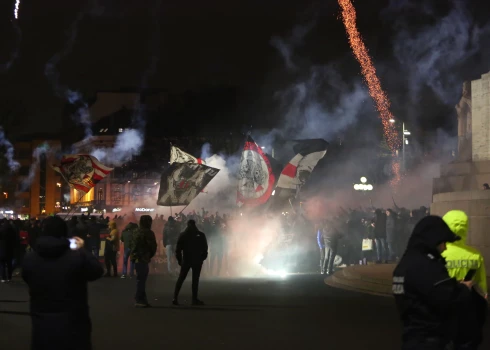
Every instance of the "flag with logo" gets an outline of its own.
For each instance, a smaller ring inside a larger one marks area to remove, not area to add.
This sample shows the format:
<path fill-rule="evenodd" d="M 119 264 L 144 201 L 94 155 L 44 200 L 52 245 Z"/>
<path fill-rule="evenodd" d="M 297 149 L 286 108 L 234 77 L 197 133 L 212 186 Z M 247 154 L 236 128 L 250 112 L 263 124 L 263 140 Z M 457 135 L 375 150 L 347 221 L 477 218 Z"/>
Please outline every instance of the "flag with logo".
<path fill-rule="evenodd" d="M 77 154 L 73 155 L 66 155 L 62 157 L 60 165 L 53 165 L 52 168 L 56 171 L 61 174 L 71 187 L 84 194 L 88 193 L 96 184 L 107 176 L 113 169 L 104 165 L 96 158 L 90 155 L 82 154 Z"/>
<path fill-rule="evenodd" d="M 240 207 L 245 206 L 252 207 L 266 203 L 272 194 L 275 178 L 269 159 L 263 151 L 255 142 L 250 135 L 247 138 L 241 157 L 240 166 L 238 175 L 237 204 Z"/>
<path fill-rule="evenodd" d="M 203 164 L 193 163 L 183 163 L 173 162 L 162 174 L 160 184 L 160 188 L 157 201 L 157 205 L 164 206 L 184 206 L 190 204 L 192 200 L 196 197 L 218 173 L 219 169 L 213 168 Z"/>
<path fill-rule="evenodd" d="M 195 157 L 190 154 L 183 151 L 179 148 L 172 145 L 171 147 L 170 164 L 177 163 L 192 163 L 205 164 L 207 163 L 203 160 Z"/>

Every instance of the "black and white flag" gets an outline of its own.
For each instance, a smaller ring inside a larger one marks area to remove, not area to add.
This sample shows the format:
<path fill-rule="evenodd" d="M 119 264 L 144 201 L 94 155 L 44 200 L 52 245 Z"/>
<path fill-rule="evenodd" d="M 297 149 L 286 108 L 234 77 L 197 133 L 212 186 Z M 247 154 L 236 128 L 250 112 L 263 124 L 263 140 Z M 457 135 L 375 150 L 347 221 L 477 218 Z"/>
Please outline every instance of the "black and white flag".
<path fill-rule="evenodd" d="M 174 163 L 162 173 L 158 198 L 157 205 L 164 206 L 185 206 L 189 204 L 207 185 L 218 173 L 219 169 L 213 168 L 202 164 L 194 163 Z"/>

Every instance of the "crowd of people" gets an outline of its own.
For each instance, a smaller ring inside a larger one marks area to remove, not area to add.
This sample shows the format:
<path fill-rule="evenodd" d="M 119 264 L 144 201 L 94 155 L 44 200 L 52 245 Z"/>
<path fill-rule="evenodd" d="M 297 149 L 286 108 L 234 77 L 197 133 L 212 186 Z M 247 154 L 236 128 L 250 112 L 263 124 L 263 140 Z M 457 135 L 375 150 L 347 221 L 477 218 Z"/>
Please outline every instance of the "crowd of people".
<path fill-rule="evenodd" d="M 325 274 L 332 274 L 336 265 L 346 265 L 395 262 L 403 254 L 409 238 L 416 223 L 429 214 L 429 210 L 425 206 L 418 209 L 410 210 L 395 207 L 394 209 L 347 210 L 341 209 L 339 215 L 324 220 L 316 226 L 317 242 L 320 252 L 320 273 Z"/>

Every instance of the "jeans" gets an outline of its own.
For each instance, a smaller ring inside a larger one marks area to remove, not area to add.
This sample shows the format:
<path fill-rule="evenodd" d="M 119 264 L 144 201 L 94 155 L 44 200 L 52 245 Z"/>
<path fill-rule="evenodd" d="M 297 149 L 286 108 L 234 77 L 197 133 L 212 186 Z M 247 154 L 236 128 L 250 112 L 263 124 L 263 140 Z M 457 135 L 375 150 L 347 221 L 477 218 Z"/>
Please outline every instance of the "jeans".
<path fill-rule="evenodd" d="M 192 269 L 192 297 L 193 301 L 198 300 L 198 292 L 200 275 L 202 267 L 203 262 L 190 264 L 185 262 L 181 267 L 180 273 L 178 279 L 176 283 L 174 294 L 174 299 L 178 301 L 178 296 L 183 283 L 185 280 L 190 269 Z"/>
<path fill-rule="evenodd" d="M 123 269 L 122 273 L 123 275 L 127 275 L 127 269 L 128 261 L 130 258 L 131 249 L 125 247 L 124 249 L 123 264 Z M 132 277 L 134 276 L 135 266 L 133 261 L 130 261 L 130 276 Z"/>
<path fill-rule="evenodd" d="M 12 267 L 12 263 L 13 259 L 11 258 L 2 258 L 4 259 L 0 259 L 0 275 L 1 280 L 11 280 L 12 278 L 12 274 L 13 270 Z"/>
<path fill-rule="evenodd" d="M 148 278 L 149 272 L 149 263 L 136 262 L 138 263 L 134 263 L 136 271 L 137 276 L 136 291 L 135 299 L 137 303 L 148 304 L 147 300 L 146 289 L 146 282 Z"/>
<path fill-rule="evenodd" d="M 325 248 L 321 247 L 320 248 L 320 266 L 321 274 L 324 274 L 325 272 L 324 266 L 325 258 Z"/>
<path fill-rule="evenodd" d="M 392 261 L 394 261 L 396 257 L 395 247 L 395 243 L 393 242 L 387 242 L 387 251 L 388 259 Z"/>
<path fill-rule="evenodd" d="M 333 267 L 336 254 L 336 250 L 335 250 L 331 247 L 326 246 L 325 249 L 325 256 L 323 268 L 324 273 L 330 274 L 333 273 Z"/>
<path fill-rule="evenodd" d="M 377 261 L 380 262 L 386 260 L 387 260 L 386 251 L 387 253 L 386 246 L 386 239 L 384 238 L 377 238 L 375 239 L 376 247 Z"/>
<path fill-rule="evenodd" d="M 169 273 L 172 273 L 172 261 L 174 254 L 174 246 L 172 245 L 167 245 L 166 248 L 167 264 L 167 268 Z"/>

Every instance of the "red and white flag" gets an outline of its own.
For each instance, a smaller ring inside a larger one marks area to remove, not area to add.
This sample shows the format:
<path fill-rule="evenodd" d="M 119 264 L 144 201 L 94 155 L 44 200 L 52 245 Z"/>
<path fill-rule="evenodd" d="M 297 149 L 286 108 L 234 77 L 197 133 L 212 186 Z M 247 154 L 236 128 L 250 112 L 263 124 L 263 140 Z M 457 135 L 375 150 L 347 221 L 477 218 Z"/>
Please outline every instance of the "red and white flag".
<path fill-rule="evenodd" d="M 248 136 L 241 156 L 240 167 L 238 175 L 237 204 L 240 207 L 244 206 L 253 207 L 266 203 L 272 194 L 275 177 L 269 159 L 259 146 L 255 142 L 250 135 Z"/>
<path fill-rule="evenodd" d="M 55 171 L 59 172 L 69 185 L 84 194 L 88 193 L 96 184 L 107 176 L 113 169 L 106 166 L 97 160 L 98 159 L 90 155 L 82 154 L 77 154 L 75 155 L 66 155 L 62 157 L 60 166 L 54 165 L 52 167 Z"/>
<path fill-rule="evenodd" d="M 183 151 L 177 147 L 173 146 L 171 147 L 170 164 L 177 163 L 192 163 L 205 164 L 207 163 L 203 160 L 195 157 Z"/>

